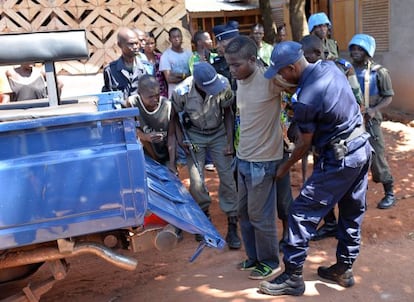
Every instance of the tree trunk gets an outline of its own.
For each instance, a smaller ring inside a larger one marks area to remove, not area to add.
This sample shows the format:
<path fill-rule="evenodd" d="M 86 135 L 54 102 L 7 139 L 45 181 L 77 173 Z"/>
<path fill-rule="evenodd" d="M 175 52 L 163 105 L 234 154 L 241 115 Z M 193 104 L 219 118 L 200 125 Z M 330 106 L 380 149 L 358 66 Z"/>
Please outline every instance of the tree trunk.
<path fill-rule="evenodd" d="M 295 41 L 300 41 L 305 35 L 309 34 L 308 29 L 305 11 L 306 0 L 290 0 L 289 8 L 290 22 L 291 29 L 292 33 L 292 39 Z"/>
<path fill-rule="evenodd" d="M 271 7 L 270 4 L 270 0 L 259 0 L 259 5 L 261 13 L 265 36 L 264 35 L 264 40 L 272 45 L 275 43 L 276 35 L 276 27 L 273 20 L 272 15 Z"/>

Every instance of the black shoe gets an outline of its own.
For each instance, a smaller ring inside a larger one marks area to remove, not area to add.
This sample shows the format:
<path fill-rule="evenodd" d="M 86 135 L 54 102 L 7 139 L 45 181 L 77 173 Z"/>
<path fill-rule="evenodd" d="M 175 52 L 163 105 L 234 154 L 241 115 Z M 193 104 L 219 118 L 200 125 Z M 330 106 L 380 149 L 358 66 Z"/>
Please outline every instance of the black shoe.
<path fill-rule="evenodd" d="M 350 287 L 354 285 L 354 279 L 353 275 L 352 270 L 348 265 L 341 263 L 337 263 L 329 267 L 327 267 L 323 266 L 318 268 L 318 275 L 323 278 L 328 280 L 333 281 L 340 285 L 344 287 Z"/>
<path fill-rule="evenodd" d="M 286 271 L 271 281 L 264 281 L 260 282 L 259 287 L 259 291 L 262 293 L 274 296 L 285 295 L 299 296 L 303 295 L 305 289 L 305 285 L 302 274 L 298 274 L 294 273 L 289 275 Z"/>
<path fill-rule="evenodd" d="M 239 235 L 238 237 L 237 228 L 237 217 L 235 216 L 229 216 L 228 219 L 228 232 L 226 236 L 226 241 L 230 249 L 240 249 L 241 247 L 241 241 Z"/>
<path fill-rule="evenodd" d="M 250 271 L 255 269 L 258 263 L 257 260 L 247 259 L 238 264 L 237 267 L 239 270 L 246 271 Z"/>
<path fill-rule="evenodd" d="M 312 241 L 316 241 L 324 239 L 330 237 L 336 237 L 337 233 L 337 223 L 335 222 L 333 223 L 324 223 L 316 232 L 311 238 Z"/>
<path fill-rule="evenodd" d="M 387 194 L 388 195 L 385 195 L 383 199 L 378 203 L 377 208 L 382 209 L 386 209 L 390 208 L 395 205 L 396 201 L 395 197 L 396 196 Z"/>

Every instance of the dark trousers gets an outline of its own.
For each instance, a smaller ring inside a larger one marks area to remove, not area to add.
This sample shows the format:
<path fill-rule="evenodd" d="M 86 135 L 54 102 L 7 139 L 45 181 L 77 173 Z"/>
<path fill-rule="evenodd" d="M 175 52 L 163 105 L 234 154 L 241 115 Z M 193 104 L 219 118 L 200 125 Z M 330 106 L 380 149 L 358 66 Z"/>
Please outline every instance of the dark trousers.
<path fill-rule="evenodd" d="M 393 178 L 391 174 L 389 166 L 385 156 L 385 146 L 383 134 L 381 127 L 381 120 L 373 117 L 370 124 L 370 135 L 371 133 L 370 143 L 374 149 L 375 153 L 372 158 L 371 170 L 373 181 L 377 183 L 381 183 L 385 184 L 389 183 L 393 183 Z"/>
<path fill-rule="evenodd" d="M 321 154 L 314 166 L 313 172 L 302 188 L 300 194 L 292 203 L 290 207 L 288 220 L 289 228 L 289 240 L 284 249 L 284 261 L 286 266 L 291 268 L 302 267 L 306 258 L 310 238 L 322 218 L 338 203 L 339 210 L 338 227 L 338 242 L 336 255 L 338 262 L 352 264 L 359 253 L 361 226 L 366 208 L 366 195 L 368 180 L 368 173 L 372 149 L 366 138 L 361 142 L 355 142 L 358 148 L 350 150 L 343 160 L 336 160 L 330 151 Z"/>

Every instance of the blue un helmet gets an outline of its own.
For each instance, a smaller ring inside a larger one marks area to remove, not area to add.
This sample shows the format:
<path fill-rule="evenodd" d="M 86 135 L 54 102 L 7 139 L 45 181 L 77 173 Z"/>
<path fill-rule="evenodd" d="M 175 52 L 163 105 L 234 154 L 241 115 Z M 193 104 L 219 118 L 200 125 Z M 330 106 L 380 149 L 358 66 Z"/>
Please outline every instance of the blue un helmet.
<path fill-rule="evenodd" d="M 309 17 L 308 24 L 309 32 L 311 33 L 313 30 L 315 26 L 326 24 L 329 26 L 327 27 L 331 27 L 331 23 L 329 19 L 325 13 L 323 12 L 318 13 L 313 14 Z"/>
<path fill-rule="evenodd" d="M 375 40 L 372 36 L 365 34 L 355 34 L 351 40 L 348 45 L 348 47 L 349 51 L 352 45 L 356 45 L 364 49 L 371 58 L 373 57 L 376 49 L 376 44 Z"/>

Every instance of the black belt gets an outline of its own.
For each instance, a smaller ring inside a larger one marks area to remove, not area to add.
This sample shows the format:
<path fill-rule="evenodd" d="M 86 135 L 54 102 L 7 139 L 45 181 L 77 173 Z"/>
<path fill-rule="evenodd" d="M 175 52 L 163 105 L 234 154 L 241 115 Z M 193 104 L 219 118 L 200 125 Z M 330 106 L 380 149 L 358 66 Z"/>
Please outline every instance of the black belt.
<path fill-rule="evenodd" d="M 210 135 L 215 133 L 219 130 L 221 129 L 221 125 L 215 128 L 207 129 L 202 129 L 195 126 L 191 125 L 190 130 L 197 133 L 201 134 Z"/>
<path fill-rule="evenodd" d="M 358 126 L 345 138 L 338 138 L 334 140 L 333 140 L 328 144 L 331 145 L 331 146 L 338 143 L 342 141 L 349 142 L 356 138 L 360 136 L 364 133 L 366 132 L 364 125 L 363 124 Z"/>
<path fill-rule="evenodd" d="M 345 146 L 346 150 L 344 153 L 345 156 L 348 152 L 348 150 L 346 146 L 347 143 L 367 132 L 366 131 L 364 125 L 360 125 L 355 128 L 354 129 L 347 137 L 340 137 L 331 141 L 323 147 L 319 148 L 314 148 L 313 151 L 316 156 L 319 156 L 326 151 L 331 151 L 335 149 L 335 147 L 339 147 L 336 145 L 340 145 Z"/>

